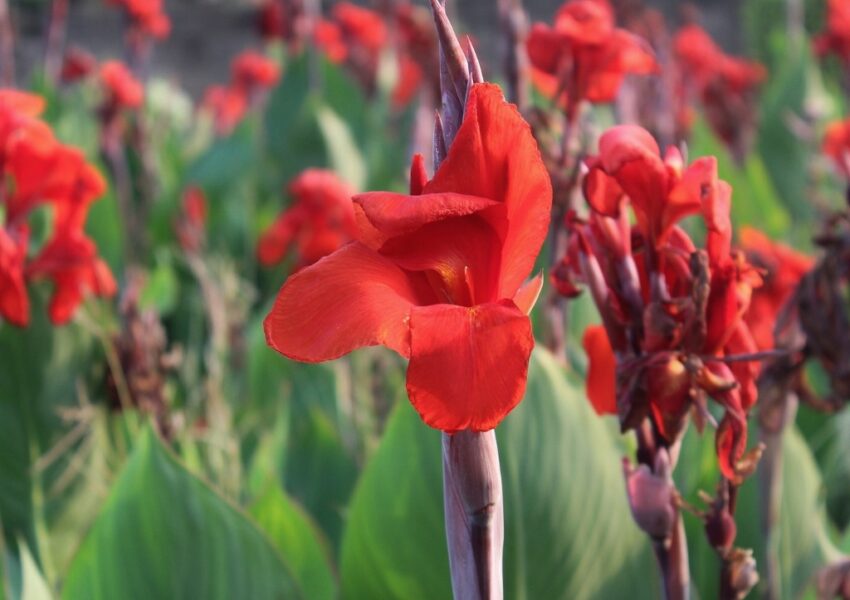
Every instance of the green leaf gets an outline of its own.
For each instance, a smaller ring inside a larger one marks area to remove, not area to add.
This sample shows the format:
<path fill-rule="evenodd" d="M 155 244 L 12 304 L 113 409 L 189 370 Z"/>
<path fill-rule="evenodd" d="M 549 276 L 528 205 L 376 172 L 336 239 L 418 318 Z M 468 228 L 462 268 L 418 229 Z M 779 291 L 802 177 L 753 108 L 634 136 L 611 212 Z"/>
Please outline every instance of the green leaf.
<path fill-rule="evenodd" d="M 36 535 L 36 518 L 35 491 L 37 484 L 33 466 L 40 453 L 46 450 L 67 428 L 57 417 L 57 408 L 76 403 L 75 381 L 91 358 L 91 337 L 81 328 L 74 324 L 56 328 L 48 322 L 44 290 L 39 286 L 31 289 L 30 326 L 21 329 L 3 322 L 0 326 L 0 407 L 0 514 L 7 551 L 15 555 L 19 539 L 23 539 L 38 562 L 41 556 Z"/>
<path fill-rule="evenodd" d="M 148 277 L 140 297 L 140 306 L 145 309 L 151 308 L 161 315 L 167 315 L 171 313 L 177 304 L 179 296 L 179 281 L 175 273 L 170 254 L 159 252 L 156 257 L 156 265 Z"/>
<path fill-rule="evenodd" d="M 20 596 L 20 600 L 50 600 L 54 597 L 49 586 L 34 559 L 31 553 L 24 542 L 20 542 L 19 547 L 21 551 L 22 583 L 22 588 Z"/>
<path fill-rule="evenodd" d="M 333 110 L 326 106 L 318 106 L 315 117 L 323 136 L 331 168 L 343 179 L 347 181 L 356 190 L 362 190 L 365 183 L 367 175 L 365 162 L 360 152 L 348 126 Z"/>
<path fill-rule="evenodd" d="M 604 421 L 596 416 L 576 386 L 568 382 L 552 357 L 543 351 L 535 351 L 531 360 L 528 388 L 524 401 L 498 428 L 505 503 L 505 595 L 509 598 L 656 598 L 659 592 L 654 560 L 645 536 L 634 526 L 627 503 L 620 465 L 622 450 Z M 353 498 L 340 560 L 343 598 L 448 598 L 451 594 L 443 524 L 440 433 L 423 425 L 408 403 L 401 403 L 390 422 L 380 446 L 367 466 Z"/>
<path fill-rule="evenodd" d="M 316 600 L 330 600 L 336 597 L 335 578 L 331 568 L 328 548 L 318 529 L 309 516 L 302 508 L 285 495 L 279 487 L 270 485 L 267 490 L 251 507 L 250 512 L 259 526 L 270 538 L 289 567 L 304 593 L 305 597 Z"/>
<path fill-rule="evenodd" d="M 83 543 L 68 573 L 62 598 L 83 600 L 168 598 L 173 599 L 291 598 L 302 597 L 297 584 L 272 545 L 242 513 L 185 470 L 164 447 L 151 431 L 147 430 L 137 444 L 92 530 Z"/>

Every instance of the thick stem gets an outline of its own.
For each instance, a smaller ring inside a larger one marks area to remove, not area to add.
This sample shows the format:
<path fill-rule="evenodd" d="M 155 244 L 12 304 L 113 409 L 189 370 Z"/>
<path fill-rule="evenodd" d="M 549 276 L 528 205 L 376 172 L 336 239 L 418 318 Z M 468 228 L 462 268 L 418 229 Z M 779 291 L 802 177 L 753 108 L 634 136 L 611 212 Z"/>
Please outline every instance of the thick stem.
<path fill-rule="evenodd" d="M 678 515 L 672 534 L 668 542 L 653 540 L 653 546 L 661 574 L 665 600 L 687 600 L 689 596 L 690 582 L 688 562 L 688 552 L 685 531 L 682 516 Z"/>
<path fill-rule="evenodd" d="M 554 269 L 561 257 L 566 253 L 569 242 L 569 234 L 564 221 L 565 216 L 574 206 L 574 196 L 578 182 L 578 168 L 580 164 L 580 150 L 577 146 L 579 138 L 579 126 L 578 119 L 574 117 L 565 117 L 565 126 L 561 149 L 560 164 L 556 171 L 550 172 L 553 188 L 553 205 L 549 236 L 550 248 L 550 268 Z M 568 301 L 552 289 L 547 300 L 546 313 L 549 324 L 549 337 L 546 344 L 550 351 L 563 362 L 567 362 L 566 337 L 566 330 L 568 326 Z M 560 173 L 569 173 L 568 178 L 564 180 Z"/>
<path fill-rule="evenodd" d="M 443 434 L 443 465 L 445 521 L 454 600 L 501 600 L 503 596 L 502 563 L 504 532 L 503 499 L 498 451 L 495 432 L 491 430 L 483 433 L 464 431 L 454 434 Z"/>

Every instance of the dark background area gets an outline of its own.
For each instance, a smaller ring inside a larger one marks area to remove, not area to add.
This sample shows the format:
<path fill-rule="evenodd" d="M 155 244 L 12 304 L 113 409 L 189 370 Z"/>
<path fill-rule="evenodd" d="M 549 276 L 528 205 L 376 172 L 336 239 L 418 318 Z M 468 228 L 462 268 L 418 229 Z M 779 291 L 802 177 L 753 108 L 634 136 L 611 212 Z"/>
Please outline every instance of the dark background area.
<path fill-rule="evenodd" d="M 168 39 L 156 45 L 151 65 L 152 74 L 171 78 L 196 97 L 210 84 L 227 79 L 230 59 L 239 52 L 249 47 L 259 47 L 262 43 L 256 32 L 256 2 L 218 2 L 183 0 L 165 0 L 166 10 L 172 19 L 172 32 Z M 101 58 L 121 57 L 123 52 L 123 25 L 119 9 L 106 5 L 106 0 L 72 1 L 69 19 L 68 40 Z M 16 42 L 18 82 L 25 82 L 32 66 L 42 60 L 50 3 L 27 0 L 10 0 L 15 29 L 20 37 Z M 686 3 L 675 0 L 647 0 L 646 4 L 661 9 L 673 25 L 678 24 L 682 7 L 689 3 L 700 8 L 702 23 L 723 46 L 732 51 L 740 51 L 739 0 L 704 0 Z M 478 42 L 480 58 L 495 68 L 498 64 L 498 16 L 495 0 L 448 0 L 454 2 L 461 27 L 469 31 Z M 524 0 L 532 21 L 549 21 L 563 0 Z M 326 9 L 334 2 L 323 2 Z"/>

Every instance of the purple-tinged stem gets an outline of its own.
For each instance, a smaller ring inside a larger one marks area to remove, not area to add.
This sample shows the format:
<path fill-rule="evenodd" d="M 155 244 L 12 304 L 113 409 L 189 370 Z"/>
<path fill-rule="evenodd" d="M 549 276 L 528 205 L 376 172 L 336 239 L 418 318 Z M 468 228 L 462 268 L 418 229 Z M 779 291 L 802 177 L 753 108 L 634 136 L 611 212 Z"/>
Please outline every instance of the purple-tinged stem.
<path fill-rule="evenodd" d="M 0 0 L 0 83 L 5 87 L 14 87 L 15 79 L 14 33 L 11 22 L 11 17 L 8 2 L 7 0 Z"/>
<path fill-rule="evenodd" d="M 50 20 L 48 28 L 47 43 L 45 53 L 45 73 L 48 80 L 54 84 L 58 81 L 62 59 L 62 53 L 66 35 L 68 12 L 68 0 L 54 0 L 52 4 Z"/>
<path fill-rule="evenodd" d="M 483 433 L 464 431 L 453 434 L 443 434 L 442 442 L 445 521 L 454 600 L 501 600 L 503 596 L 502 562 L 504 535 L 503 500 L 499 458 L 495 432 L 491 430 Z"/>
<path fill-rule="evenodd" d="M 522 0 L 499 0 L 499 9 L 505 47 L 505 73 L 508 84 L 508 99 L 517 105 L 520 111 L 524 112 L 529 106 L 529 81 L 530 65 L 526 49 L 526 40 L 528 32 L 528 19 L 522 5 Z"/>

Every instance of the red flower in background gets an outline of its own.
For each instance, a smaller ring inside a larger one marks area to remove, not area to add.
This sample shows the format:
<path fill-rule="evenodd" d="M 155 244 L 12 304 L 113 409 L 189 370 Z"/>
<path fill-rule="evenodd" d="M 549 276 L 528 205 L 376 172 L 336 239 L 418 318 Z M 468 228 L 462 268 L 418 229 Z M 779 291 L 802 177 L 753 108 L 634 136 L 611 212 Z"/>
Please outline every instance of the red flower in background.
<path fill-rule="evenodd" d="M 748 261 L 763 272 L 763 285 L 753 291 L 749 309 L 744 317 L 759 350 L 769 350 L 775 348 L 773 328 L 778 316 L 797 286 L 800 280 L 814 265 L 815 260 L 781 243 L 775 242 L 759 231 L 750 227 L 742 227 L 739 233 L 741 249 L 746 253 Z"/>
<path fill-rule="evenodd" d="M 295 266 L 297 270 L 314 263 L 354 239 L 357 233 L 352 202 L 353 190 L 331 171 L 319 169 L 307 169 L 289 184 L 289 193 L 293 200 L 292 204 L 282 213 L 262 236 L 259 242 L 257 252 L 260 262 L 265 265 L 272 265 L 281 261 L 292 248 L 296 257 Z"/>
<path fill-rule="evenodd" d="M 48 126 L 36 118 L 45 105 L 41 97 L 2 89 L 0 93 L 0 202 L 3 206 L 5 222 L 0 231 L 0 315 L 15 325 L 25 326 L 29 319 L 29 304 L 25 280 L 47 278 L 54 282 L 54 291 L 49 310 L 51 320 L 56 324 L 66 323 L 87 294 L 109 296 L 115 293 L 116 286 L 107 266 L 97 255 L 96 247 L 83 231 L 90 204 L 104 193 L 106 185 L 98 171 L 86 161 L 80 150 L 57 142 Z M 51 206 L 53 214 L 51 235 L 37 256 L 31 260 L 28 254 L 28 219 L 33 209 L 41 205 Z"/>
<path fill-rule="evenodd" d="M 115 60 L 105 61 L 101 66 L 99 74 L 104 93 L 106 105 L 118 110 L 123 109 L 136 109 L 142 106 L 144 99 L 144 89 L 142 85 L 122 62 Z"/>
<path fill-rule="evenodd" d="M 107 0 L 108 4 L 121 7 L 125 12 L 130 20 L 133 27 L 139 34 L 159 39 L 164 39 L 169 35 L 171 27 L 170 19 L 164 12 L 162 0 Z"/>
<path fill-rule="evenodd" d="M 313 36 L 314 42 L 323 51 L 330 61 L 339 64 L 344 63 L 351 68 L 355 75 L 369 92 L 374 89 L 380 55 L 388 41 L 387 29 L 380 14 L 376 12 L 348 2 L 338 2 L 332 9 L 331 19 L 320 19 L 314 27 Z"/>
<path fill-rule="evenodd" d="M 184 192 L 182 198 L 181 214 L 175 224 L 175 231 L 181 248 L 188 253 L 197 253 L 203 245 L 207 218 L 207 202 L 203 190 L 194 186 L 190 186 Z"/>
<path fill-rule="evenodd" d="M 532 27 L 527 43 L 529 58 L 534 69 L 533 79 L 543 93 L 553 97 L 558 96 L 568 115 L 573 115 L 583 99 L 594 103 L 610 102 L 614 99 L 626 74 L 650 74 L 658 70 L 652 51 L 644 40 L 615 26 L 614 11 L 606 0 L 569 0 L 558 10 L 553 27 L 538 22 Z"/>
<path fill-rule="evenodd" d="M 850 118 L 845 120 L 833 122 L 828 125 L 825 132 L 822 146 L 822 150 L 824 154 L 831 158 L 839 171 L 845 178 L 850 179 Z"/>
<path fill-rule="evenodd" d="M 822 56 L 833 54 L 846 64 L 850 64 L 850 4 L 845 0 L 828 0 L 827 8 L 826 29 L 813 40 L 814 48 L 817 55 Z"/>
<path fill-rule="evenodd" d="M 67 51 L 64 57 L 60 75 L 62 81 L 66 83 L 71 83 L 87 77 L 97 69 L 97 61 L 91 54 L 77 47 L 71 47 Z"/>
<path fill-rule="evenodd" d="M 476 83 L 471 89 L 462 124 L 447 155 L 431 181 L 427 181 L 421 159 L 414 160 L 411 195 L 378 192 L 355 196 L 358 239 L 287 279 L 264 325 L 269 345 L 289 358 L 309 362 L 331 360 L 362 346 L 383 345 L 410 359 L 406 384 L 411 402 L 428 425 L 450 432 L 468 429 L 479 431 L 493 429 L 522 398 L 533 339 L 527 314 L 541 286 L 540 277 L 525 285 L 547 232 L 551 205 L 551 183 L 531 132 L 515 108 L 505 102 L 497 86 Z"/>
<path fill-rule="evenodd" d="M 221 135 L 229 134 L 245 115 L 251 105 L 262 92 L 271 88 L 277 83 L 280 77 L 280 69 L 276 63 L 257 52 L 245 51 L 235 57 L 231 64 L 231 81 L 227 86 L 215 85 L 209 87 L 205 93 L 201 107 L 212 115 L 217 132 Z"/>
<path fill-rule="evenodd" d="M 26 227 L 14 229 L 10 232 L 0 227 L 0 316 L 17 326 L 22 327 L 27 325 L 30 317 L 29 300 L 26 288 L 24 272 L 28 241 L 28 231 Z"/>
<path fill-rule="evenodd" d="M 396 35 L 398 65 L 398 79 L 392 92 L 391 99 L 395 108 L 401 108 L 409 104 L 412 99 L 425 83 L 429 85 L 435 99 L 439 97 L 439 78 L 425 75 L 439 73 L 437 62 L 438 55 L 437 40 L 431 16 L 426 9 L 406 2 L 395 4 L 393 19 Z"/>
<path fill-rule="evenodd" d="M 59 230 L 41 252 L 27 267 L 27 276 L 34 279 L 43 278 L 50 279 L 54 285 L 54 290 L 49 307 L 49 315 L 53 323 L 59 325 L 68 322 L 86 295 L 91 294 L 102 297 L 112 297 L 117 291 L 117 285 L 106 263 L 97 256 L 97 250 L 94 243 L 81 231 L 68 227 Z"/>
<path fill-rule="evenodd" d="M 748 307 L 752 289 L 761 283 L 758 274 L 739 253 L 731 252 L 730 186 L 717 178 L 716 160 L 704 157 L 686 168 L 677 149 L 669 150 L 663 161 L 657 144 L 647 131 L 635 126 L 618 126 L 607 131 L 600 140 L 600 155 L 587 160 L 590 167 L 584 190 L 592 212 L 586 222 L 572 216 L 573 235 L 563 267 L 587 284 L 602 315 L 603 325 L 588 329 L 583 340 L 590 359 L 587 383 L 588 397 L 599 414 L 619 414 L 623 428 L 635 427 L 648 415 L 666 442 L 673 444 L 683 430 L 690 408 L 703 407 L 705 394 L 711 396 L 726 409 L 715 439 L 722 473 L 732 481 L 740 480 L 737 465 L 746 447 L 746 414 L 755 402 L 757 365 L 743 361 L 727 365 L 722 358 L 756 351 L 755 343 L 742 317 Z M 677 223 L 690 214 L 701 214 L 708 231 L 706 251 L 699 251 Z M 631 204 L 638 223 L 633 231 L 625 208 Z"/>
<path fill-rule="evenodd" d="M 205 92 L 201 105 L 203 109 L 212 115 L 217 133 L 222 136 L 230 133 L 243 118 L 247 110 L 247 97 L 239 90 L 226 86 L 212 85 Z"/>
<path fill-rule="evenodd" d="M 232 77 L 231 81 L 233 86 L 244 90 L 248 94 L 257 89 L 265 89 L 273 87 L 278 81 L 280 76 L 280 69 L 276 63 L 258 52 L 250 51 L 244 51 L 233 60 L 231 67 Z"/>
<path fill-rule="evenodd" d="M 761 64 L 727 55 L 717 46 L 708 34 L 697 25 L 689 25 L 679 30 L 673 42 L 683 88 L 680 92 L 682 103 L 691 95 L 698 97 L 704 109 L 708 122 L 717 135 L 730 146 L 739 158 L 747 151 L 755 126 L 756 117 L 755 92 L 766 77 L 766 70 Z M 679 123 L 684 132 L 690 128 L 690 123 Z M 686 115 L 684 109 L 679 110 Z"/>

